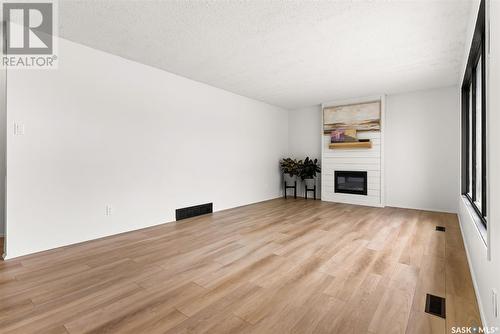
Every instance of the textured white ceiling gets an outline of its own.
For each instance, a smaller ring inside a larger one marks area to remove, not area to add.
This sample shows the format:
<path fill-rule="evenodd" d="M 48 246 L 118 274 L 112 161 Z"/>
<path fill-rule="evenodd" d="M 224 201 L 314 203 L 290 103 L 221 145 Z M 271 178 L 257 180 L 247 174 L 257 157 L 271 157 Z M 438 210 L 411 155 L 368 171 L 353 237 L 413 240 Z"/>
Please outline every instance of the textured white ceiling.
<path fill-rule="evenodd" d="M 288 108 L 294 108 L 337 99 L 383 93 L 394 93 L 456 84 L 463 54 L 469 12 L 472 7 L 469 1 L 452 0 L 416 1 L 249 1 L 123 1 L 102 0 L 67 1 L 59 1 L 60 36 L 74 41 L 246 96 Z"/>

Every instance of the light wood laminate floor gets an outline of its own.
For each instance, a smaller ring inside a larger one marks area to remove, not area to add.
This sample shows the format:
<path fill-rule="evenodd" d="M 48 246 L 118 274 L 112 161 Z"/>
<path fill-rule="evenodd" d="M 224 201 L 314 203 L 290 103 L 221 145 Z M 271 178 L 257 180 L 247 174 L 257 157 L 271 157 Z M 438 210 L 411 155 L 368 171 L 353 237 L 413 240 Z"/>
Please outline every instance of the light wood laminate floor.
<path fill-rule="evenodd" d="M 456 215 L 395 208 L 374 208 L 299 199 L 277 199 L 174 223 L 167 224 L 58 249 L 0 263 L 0 333 L 7 333 L 270 333 L 274 334 L 291 333 L 408 333 L 414 334 L 451 333 L 451 326 L 469 326 L 480 325 L 478 310 Z M 426 292 L 447 298 L 447 320 L 424 313 Z M 435 231 L 435 225 L 446 226 L 446 233 Z"/>

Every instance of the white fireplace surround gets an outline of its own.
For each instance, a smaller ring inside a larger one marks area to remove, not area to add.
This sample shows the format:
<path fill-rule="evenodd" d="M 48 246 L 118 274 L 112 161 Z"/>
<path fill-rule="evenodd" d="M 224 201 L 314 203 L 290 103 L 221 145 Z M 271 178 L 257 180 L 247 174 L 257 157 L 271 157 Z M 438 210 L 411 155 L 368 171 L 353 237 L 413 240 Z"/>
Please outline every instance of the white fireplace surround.
<path fill-rule="evenodd" d="M 352 99 L 335 101 L 322 104 L 322 118 L 323 116 L 323 108 L 327 107 L 360 103 L 378 100 L 381 101 L 381 131 L 358 131 L 358 139 L 370 139 L 372 143 L 372 148 L 338 149 L 329 149 L 330 136 L 323 133 L 323 129 L 321 128 L 322 143 L 321 158 L 322 162 L 321 183 L 321 198 L 325 201 L 382 207 L 385 206 L 384 159 L 384 138 L 385 116 L 385 95 L 378 95 Z M 368 194 L 366 195 L 335 193 L 334 184 L 334 175 L 335 171 L 366 171 L 368 176 Z M 320 125 L 323 127 L 323 120 Z"/>

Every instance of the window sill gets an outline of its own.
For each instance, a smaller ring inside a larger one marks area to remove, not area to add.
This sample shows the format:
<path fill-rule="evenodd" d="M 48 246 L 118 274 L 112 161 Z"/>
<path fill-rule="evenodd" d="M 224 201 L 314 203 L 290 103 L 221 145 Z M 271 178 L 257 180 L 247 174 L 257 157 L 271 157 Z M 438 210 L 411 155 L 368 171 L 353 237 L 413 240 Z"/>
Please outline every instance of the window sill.
<path fill-rule="evenodd" d="M 481 219 L 475 210 L 472 206 L 472 205 L 466 197 L 462 195 L 462 199 L 463 203 L 464 204 L 469 215 L 473 221 L 480 236 L 485 245 L 486 247 L 487 245 L 487 231 L 481 220 Z"/>

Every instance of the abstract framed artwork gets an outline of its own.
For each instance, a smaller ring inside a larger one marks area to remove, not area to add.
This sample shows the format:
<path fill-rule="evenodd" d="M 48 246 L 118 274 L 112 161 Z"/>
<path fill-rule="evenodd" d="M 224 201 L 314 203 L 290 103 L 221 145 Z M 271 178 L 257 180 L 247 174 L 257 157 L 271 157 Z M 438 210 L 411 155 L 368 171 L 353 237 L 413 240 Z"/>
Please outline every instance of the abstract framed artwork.
<path fill-rule="evenodd" d="M 372 101 L 356 104 L 327 107 L 323 108 L 323 130 L 325 134 L 331 133 L 333 131 L 343 129 L 351 129 L 359 131 L 380 131 L 381 107 L 381 101 Z"/>

